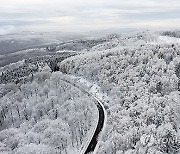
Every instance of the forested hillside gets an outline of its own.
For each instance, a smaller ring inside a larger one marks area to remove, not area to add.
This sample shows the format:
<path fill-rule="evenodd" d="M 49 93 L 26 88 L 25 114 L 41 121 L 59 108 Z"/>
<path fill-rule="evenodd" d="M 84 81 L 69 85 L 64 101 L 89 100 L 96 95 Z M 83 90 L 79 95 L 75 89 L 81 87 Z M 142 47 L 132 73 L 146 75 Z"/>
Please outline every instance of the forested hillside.
<path fill-rule="evenodd" d="M 97 154 L 178 154 L 180 150 L 180 43 L 180 39 L 172 37 L 168 32 L 154 32 L 146 31 L 137 33 L 116 35 L 114 34 L 108 36 L 92 39 L 87 39 L 67 42 L 56 47 L 52 54 L 35 56 L 0 68 L 0 153 L 5 154 L 73 154 L 71 153 L 79 154 L 81 150 L 85 147 L 97 124 L 98 116 L 98 109 L 92 96 L 94 95 L 101 100 L 107 113 L 107 122 L 104 127 L 105 133 L 101 132 L 104 138 L 97 136 L 100 145 Z M 60 52 L 66 49 L 73 50 L 78 50 L 75 52 Z M 52 49 L 50 45 L 46 50 Z M 78 82 L 81 88 L 76 85 Z M 89 91 L 89 94 L 82 91 Z M 72 82 L 66 82 L 67 79 Z"/>
<path fill-rule="evenodd" d="M 113 49 L 109 50 L 99 51 L 76 56 L 68 59 L 59 64 L 60 70 L 66 73 L 84 77 L 85 78 L 92 82 L 96 82 L 102 89 L 110 97 L 112 101 L 108 102 L 109 104 L 111 114 L 108 117 L 107 129 L 100 147 L 98 153 L 102 154 L 106 153 L 111 154 L 125 154 L 123 153 L 132 154 L 136 153 L 140 154 L 149 153 L 158 154 L 165 153 L 174 154 L 178 152 L 180 148 L 180 131 L 179 127 L 180 111 L 180 66 L 180 45 L 176 44 L 164 44 L 156 45 L 144 43 L 142 35 L 142 41 L 135 45 L 134 39 L 131 38 L 126 40 L 133 40 L 131 45 L 125 46 L 120 45 Z"/>
<path fill-rule="evenodd" d="M 97 110 L 93 102 L 94 101 L 76 88 L 62 80 L 64 74 L 60 73 L 41 72 L 34 74 L 33 82 L 28 82 L 24 84 L 15 84 L 11 83 L 7 84 L 0 84 L 0 90 L 3 94 L 5 90 L 7 94 L 0 97 L 0 153 L 17 154 L 31 154 L 29 153 L 38 154 L 52 154 L 59 153 L 63 154 L 76 153 L 78 154 L 86 141 L 90 131 L 96 122 Z"/>

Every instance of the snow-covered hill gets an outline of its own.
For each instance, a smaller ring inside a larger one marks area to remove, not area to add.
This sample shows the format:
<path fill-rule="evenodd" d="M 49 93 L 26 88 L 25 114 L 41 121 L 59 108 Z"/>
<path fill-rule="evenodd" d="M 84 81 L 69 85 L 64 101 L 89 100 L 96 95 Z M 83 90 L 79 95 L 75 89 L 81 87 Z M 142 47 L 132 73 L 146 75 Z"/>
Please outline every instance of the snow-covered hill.
<path fill-rule="evenodd" d="M 59 64 L 60 70 L 66 73 L 82 77 L 90 81 L 98 84 L 111 100 L 108 102 L 110 111 L 110 115 L 108 117 L 107 127 L 106 132 L 100 146 L 98 153 L 102 154 L 106 153 L 111 154 L 117 153 L 115 154 L 154 153 L 162 154 L 169 153 L 177 153 L 180 149 L 180 131 L 179 127 L 180 95 L 179 91 L 180 79 L 179 66 L 180 68 L 180 45 L 173 42 L 174 38 L 167 40 L 167 36 L 159 36 L 158 38 L 164 39 L 164 43 L 155 42 L 157 43 L 149 43 L 146 41 L 152 39 L 152 36 L 157 36 L 157 34 L 141 33 L 140 34 L 124 36 L 120 41 L 123 42 L 123 48 L 121 43 L 113 49 L 98 51 L 75 56 L 65 60 Z"/>
<path fill-rule="evenodd" d="M 171 37 L 167 36 L 159 36 L 158 40 L 156 41 L 160 41 L 157 43 L 164 44 L 180 44 L 180 38 Z"/>
<path fill-rule="evenodd" d="M 180 44 L 180 38 L 170 37 L 171 36 L 166 36 L 156 35 L 158 36 L 154 36 L 154 38 L 150 38 L 147 43 L 156 45 L 160 44 L 158 45 L 172 44 L 170 45 L 175 44 Z"/>
<path fill-rule="evenodd" d="M 161 154 L 176 154 L 180 152 L 180 81 L 180 42 L 178 36 L 173 32 L 158 32 L 144 31 L 144 32 L 95 36 L 87 36 L 73 40 L 69 38 L 65 41 L 55 45 L 51 45 L 34 49 L 23 50 L 6 55 L 7 59 L 1 54 L 0 61 L 4 63 L 0 69 L 0 152 L 11 154 L 50 153 L 54 154 L 59 153 L 66 154 L 77 153 L 85 143 L 91 128 L 94 126 L 97 115 L 97 109 L 94 105 L 93 100 L 78 89 L 61 80 L 68 78 L 72 81 L 72 85 L 78 82 L 94 95 L 99 97 L 102 101 L 108 113 L 107 118 L 106 129 L 102 139 L 100 138 L 98 154 Z M 61 51 L 68 51 L 66 54 Z M 79 82 L 78 79 L 82 81 L 87 82 Z"/>
<path fill-rule="evenodd" d="M 23 84 L 17 84 L 9 83 L 0 85 L 0 114 L 1 112 L 0 119 L 0 153 L 17 154 L 33 153 L 34 154 L 62 154 L 73 153 L 78 154 L 82 147 L 86 141 L 91 130 L 95 128 L 97 114 L 98 112 L 93 100 L 77 88 L 61 80 L 66 77 L 61 73 L 51 73 L 47 71 L 36 73 L 31 77 L 31 81 Z"/>

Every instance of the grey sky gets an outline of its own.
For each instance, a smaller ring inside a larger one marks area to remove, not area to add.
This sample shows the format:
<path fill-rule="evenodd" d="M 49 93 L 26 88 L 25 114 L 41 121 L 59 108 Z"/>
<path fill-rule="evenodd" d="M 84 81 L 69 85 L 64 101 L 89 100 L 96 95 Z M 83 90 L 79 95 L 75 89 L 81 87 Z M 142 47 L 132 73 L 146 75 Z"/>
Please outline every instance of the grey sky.
<path fill-rule="evenodd" d="M 102 29 L 113 28 L 176 28 L 180 27 L 180 0 L 0 0 L 0 33 L 8 33 L 17 30 L 42 31 L 85 31 Z"/>

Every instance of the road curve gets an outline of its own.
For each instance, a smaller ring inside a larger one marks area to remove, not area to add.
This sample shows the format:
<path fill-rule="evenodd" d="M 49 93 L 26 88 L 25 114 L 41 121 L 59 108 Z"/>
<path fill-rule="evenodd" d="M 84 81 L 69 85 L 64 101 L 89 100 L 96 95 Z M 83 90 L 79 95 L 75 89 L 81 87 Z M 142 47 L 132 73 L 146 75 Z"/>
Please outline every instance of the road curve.
<path fill-rule="evenodd" d="M 85 154 L 88 154 L 89 152 L 93 152 L 95 149 L 97 145 L 98 139 L 98 137 L 100 133 L 101 132 L 104 125 L 105 118 L 105 114 L 103 108 L 99 102 L 97 101 L 96 105 L 98 109 L 99 113 L 99 118 L 97 126 L 93 136 L 90 143 L 89 144 L 85 152 Z"/>
<path fill-rule="evenodd" d="M 97 125 L 93 135 L 85 150 L 83 150 L 82 154 L 86 154 L 90 153 L 90 152 L 95 154 L 96 153 L 95 151 L 95 147 L 97 150 L 98 146 L 97 148 L 98 144 L 98 140 L 100 133 L 102 130 L 105 124 L 106 113 L 105 109 L 103 105 L 98 99 L 98 98 L 95 97 L 86 91 L 81 87 L 75 84 L 70 82 L 70 81 L 64 79 L 60 79 L 68 83 L 82 91 L 82 92 L 87 94 L 88 96 L 93 98 L 94 99 L 96 103 L 95 103 L 97 107 L 99 112 L 99 116 L 97 117 L 99 117 Z"/>

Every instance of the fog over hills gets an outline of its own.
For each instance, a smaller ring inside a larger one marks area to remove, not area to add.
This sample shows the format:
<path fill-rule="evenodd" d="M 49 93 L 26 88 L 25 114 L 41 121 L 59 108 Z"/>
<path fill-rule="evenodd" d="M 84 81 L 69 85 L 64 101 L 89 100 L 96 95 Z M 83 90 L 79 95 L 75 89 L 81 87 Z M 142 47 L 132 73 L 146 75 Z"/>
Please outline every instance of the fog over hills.
<path fill-rule="evenodd" d="M 4 35 L 0 35 L 0 54 L 6 54 L 22 50 L 27 49 L 44 46 L 48 45 L 61 43 L 65 41 L 78 39 L 81 38 L 85 37 L 85 35 L 73 33 L 54 32 L 39 33 L 37 32 L 21 32 L 12 34 Z"/>

